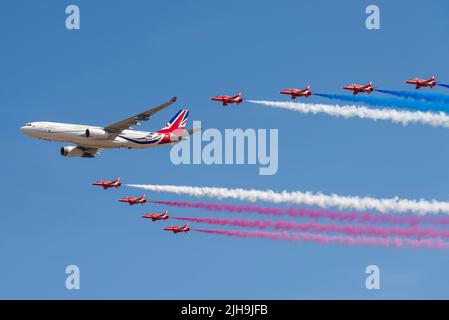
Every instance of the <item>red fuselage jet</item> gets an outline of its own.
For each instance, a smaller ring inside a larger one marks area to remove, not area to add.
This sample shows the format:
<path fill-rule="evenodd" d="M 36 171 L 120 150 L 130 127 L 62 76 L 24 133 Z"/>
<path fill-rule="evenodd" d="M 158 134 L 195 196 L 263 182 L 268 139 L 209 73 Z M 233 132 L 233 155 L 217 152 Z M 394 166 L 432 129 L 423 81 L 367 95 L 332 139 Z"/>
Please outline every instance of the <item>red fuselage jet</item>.
<path fill-rule="evenodd" d="M 145 197 L 147 196 L 143 195 L 139 197 L 133 197 L 131 196 L 126 198 L 122 198 L 117 201 L 121 202 L 126 202 L 130 204 L 128 205 L 142 204 L 142 205 L 147 202 L 147 201 Z"/>
<path fill-rule="evenodd" d="M 370 82 L 364 86 L 359 84 L 353 84 L 344 86 L 341 88 L 348 90 L 352 90 L 354 95 L 356 95 L 360 93 L 366 93 L 370 94 L 374 89 L 373 84 L 374 83 Z"/>
<path fill-rule="evenodd" d="M 185 226 L 170 226 L 163 229 L 164 230 L 168 231 L 172 231 L 174 234 L 182 232 L 188 233 L 186 232 L 190 231 L 190 228 L 188 224 L 183 225 Z"/>
<path fill-rule="evenodd" d="M 433 88 L 437 83 L 435 80 L 435 76 L 433 76 L 428 79 L 415 78 L 415 79 L 406 80 L 405 83 L 410 84 L 412 84 L 416 86 L 416 89 L 420 89 L 422 87 L 428 87 Z"/>
<path fill-rule="evenodd" d="M 243 101 L 243 99 L 240 92 L 237 95 L 233 96 L 229 96 L 225 95 L 221 96 L 217 96 L 210 99 L 214 101 L 219 101 L 223 103 L 223 106 L 234 103 L 239 104 Z"/>
<path fill-rule="evenodd" d="M 150 219 L 153 221 L 163 220 L 167 220 L 169 218 L 168 211 L 164 211 L 163 213 L 159 214 L 155 213 L 145 214 L 141 217 L 143 218 Z"/>
<path fill-rule="evenodd" d="M 280 91 L 281 94 L 284 94 L 291 95 L 291 99 L 293 100 L 297 98 L 298 97 L 309 97 L 312 93 L 312 92 L 309 85 L 304 89 L 288 89 Z"/>
<path fill-rule="evenodd" d="M 104 188 L 102 189 L 114 188 L 118 188 L 122 185 L 119 177 L 111 181 L 107 180 L 102 180 L 92 183 L 92 185 L 97 186 L 101 186 Z"/>

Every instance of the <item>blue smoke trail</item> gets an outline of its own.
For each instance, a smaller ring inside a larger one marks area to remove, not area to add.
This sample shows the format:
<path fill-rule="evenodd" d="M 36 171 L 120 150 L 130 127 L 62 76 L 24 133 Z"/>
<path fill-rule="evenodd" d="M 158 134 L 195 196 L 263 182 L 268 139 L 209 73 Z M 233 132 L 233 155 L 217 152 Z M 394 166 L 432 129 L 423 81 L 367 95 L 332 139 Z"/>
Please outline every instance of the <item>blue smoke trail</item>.
<path fill-rule="evenodd" d="M 434 111 L 449 111 L 449 106 L 427 101 L 399 98 L 386 98 L 380 97 L 351 95 L 335 94 L 325 94 L 315 93 L 315 95 L 327 98 L 337 100 L 358 103 L 362 103 L 366 105 L 376 106 L 381 107 L 391 107 L 423 110 Z"/>
<path fill-rule="evenodd" d="M 444 87 L 449 88 L 449 85 L 447 84 L 443 84 L 439 83 L 436 85 Z"/>
<path fill-rule="evenodd" d="M 409 99 L 422 100 L 438 103 L 448 104 L 449 102 L 449 95 L 436 93 L 415 92 L 411 91 L 404 91 L 384 90 L 376 89 L 376 91 L 392 95 Z"/>

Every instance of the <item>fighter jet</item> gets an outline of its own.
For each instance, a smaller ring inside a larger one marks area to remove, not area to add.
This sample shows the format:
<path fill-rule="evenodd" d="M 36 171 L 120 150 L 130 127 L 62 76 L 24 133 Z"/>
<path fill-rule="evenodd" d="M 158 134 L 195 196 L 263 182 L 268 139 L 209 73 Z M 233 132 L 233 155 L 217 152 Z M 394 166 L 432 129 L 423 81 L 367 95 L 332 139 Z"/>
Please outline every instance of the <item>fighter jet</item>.
<path fill-rule="evenodd" d="M 147 202 L 145 194 L 143 194 L 143 195 L 137 198 L 138 197 L 133 197 L 131 196 L 126 198 L 122 198 L 117 201 L 121 202 L 125 202 L 130 204 L 128 205 L 142 204 L 142 205 Z"/>
<path fill-rule="evenodd" d="M 92 183 L 92 185 L 96 186 L 100 186 L 104 188 L 102 189 L 115 188 L 119 188 L 122 184 L 119 177 L 111 181 L 107 180 L 102 180 Z"/>
<path fill-rule="evenodd" d="M 374 89 L 373 84 L 372 82 L 368 82 L 368 84 L 364 85 L 365 86 L 358 84 L 353 84 L 344 86 L 341 88 L 348 90 L 352 90 L 354 95 L 356 95 L 360 93 L 366 93 L 370 94 Z"/>
<path fill-rule="evenodd" d="M 151 219 L 153 221 L 163 220 L 167 220 L 169 218 L 168 211 L 164 211 L 165 212 L 158 214 L 159 213 L 155 213 L 145 214 L 141 217 L 147 219 Z"/>
<path fill-rule="evenodd" d="M 304 89 L 289 89 L 281 90 L 280 93 L 282 94 L 286 94 L 291 95 L 291 99 L 293 100 L 297 98 L 298 97 L 309 97 L 312 93 L 312 92 L 309 85 Z"/>
<path fill-rule="evenodd" d="M 233 103 L 240 104 L 243 100 L 243 99 L 240 92 L 237 95 L 233 96 L 224 95 L 222 96 L 217 96 L 210 99 L 214 101 L 219 101 L 223 103 L 223 106 L 226 106 Z"/>
<path fill-rule="evenodd" d="M 435 76 L 433 76 L 426 80 L 421 78 L 417 78 L 404 81 L 406 82 L 404 83 L 411 84 L 412 84 L 416 86 L 416 89 L 420 89 L 422 87 L 428 87 L 433 88 L 437 83 L 435 80 Z"/>
<path fill-rule="evenodd" d="M 185 226 L 170 226 L 163 229 L 164 230 L 168 231 L 172 231 L 174 234 L 182 232 L 188 233 L 186 232 L 190 231 L 190 228 L 188 224 L 183 225 Z"/>

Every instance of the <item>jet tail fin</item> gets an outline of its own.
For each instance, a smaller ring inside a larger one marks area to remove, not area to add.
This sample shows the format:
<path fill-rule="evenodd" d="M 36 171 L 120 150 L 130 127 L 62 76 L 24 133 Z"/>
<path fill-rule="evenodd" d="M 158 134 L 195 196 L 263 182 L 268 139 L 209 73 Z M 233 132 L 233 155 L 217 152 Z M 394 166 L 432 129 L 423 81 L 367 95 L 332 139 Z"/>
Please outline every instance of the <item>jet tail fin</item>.
<path fill-rule="evenodd" d="M 180 109 L 175 115 L 162 129 L 157 132 L 160 133 L 165 133 L 170 132 L 177 129 L 184 129 L 186 126 L 189 114 L 189 110 L 187 109 Z"/>

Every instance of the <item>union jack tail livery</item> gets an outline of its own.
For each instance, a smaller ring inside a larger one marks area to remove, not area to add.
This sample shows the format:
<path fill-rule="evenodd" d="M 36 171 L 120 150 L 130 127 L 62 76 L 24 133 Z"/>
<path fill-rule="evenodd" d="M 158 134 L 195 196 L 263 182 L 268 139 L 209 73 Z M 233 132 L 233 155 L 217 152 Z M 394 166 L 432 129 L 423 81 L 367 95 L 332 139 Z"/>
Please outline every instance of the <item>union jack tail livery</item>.
<path fill-rule="evenodd" d="M 158 133 L 169 133 L 177 129 L 185 129 L 187 122 L 189 114 L 189 110 L 185 109 L 181 109 L 183 110 L 178 111 L 174 117 L 160 130 L 156 132 Z"/>

